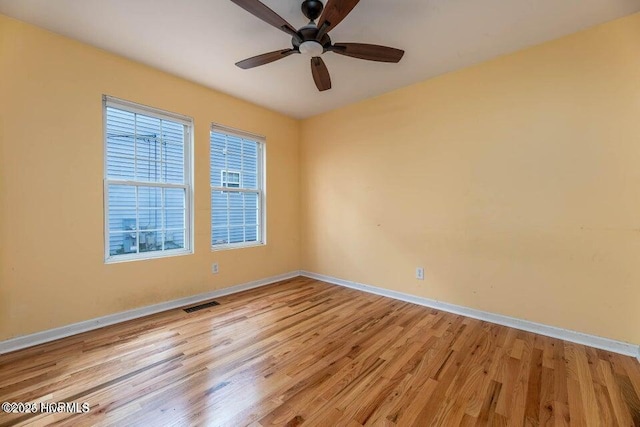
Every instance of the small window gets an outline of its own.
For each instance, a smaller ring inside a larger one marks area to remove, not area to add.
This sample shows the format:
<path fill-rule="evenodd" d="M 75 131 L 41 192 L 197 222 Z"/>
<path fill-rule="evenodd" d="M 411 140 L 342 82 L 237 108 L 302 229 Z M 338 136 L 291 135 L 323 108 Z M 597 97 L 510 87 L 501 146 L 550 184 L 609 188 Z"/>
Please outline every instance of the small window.
<path fill-rule="evenodd" d="M 229 171 L 224 170 L 221 171 L 222 175 L 221 179 L 222 187 L 235 188 L 241 188 L 241 172 Z"/>
<path fill-rule="evenodd" d="M 213 124 L 210 139 L 210 174 L 211 196 L 211 243 L 213 249 L 258 245 L 265 243 L 264 168 L 264 138 L 219 126 Z"/>
<path fill-rule="evenodd" d="M 104 96 L 105 135 L 105 261 L 110 262 L 168 256 L 190 253 L 193 246 L 191 228 L 191 148 L 192 122 L 189 118 Z"/>

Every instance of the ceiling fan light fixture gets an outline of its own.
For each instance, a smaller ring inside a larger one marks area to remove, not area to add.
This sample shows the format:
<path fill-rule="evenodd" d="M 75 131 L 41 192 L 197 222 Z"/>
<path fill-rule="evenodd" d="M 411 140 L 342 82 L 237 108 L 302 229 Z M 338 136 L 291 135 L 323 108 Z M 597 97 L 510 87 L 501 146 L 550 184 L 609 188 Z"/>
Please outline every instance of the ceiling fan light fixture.
<path fill-rule="evenodd" d="M 302 0 L 302 12 L 310 20 L 309 24 L 297 30 L 279 15 L 259 0 L 230 0 L 266 23 L 286 33 L 292 37 L 291 42 L 292 48 L 280 50 L 259 55 L 237 62 L 236 66 L 243 69 L 250 69 L 273 62 L 294 54 L 303 54 L 309 57 L 313 79 L 319 91 L 325 91 L 331 89 L 331 80 L 328 69 L 321 56 L 326 50 L 341 55 L 371 61 L 394 63 L 399 62 L 404 54 L 402 50 L 384 46 L 359 43 L 333 43 L 328 33 L 334 29 L 354 8 L 361 0 L 326 0 L 326 7 L 321 0 Z"/>
<path fill-rule="evenodd" d="M 301 43 L 299 47 L 299 51 L 303 54 L 313 57 L 319 56 L 325 51 L 322 45 L 316 41 L 306 41 Z"/>

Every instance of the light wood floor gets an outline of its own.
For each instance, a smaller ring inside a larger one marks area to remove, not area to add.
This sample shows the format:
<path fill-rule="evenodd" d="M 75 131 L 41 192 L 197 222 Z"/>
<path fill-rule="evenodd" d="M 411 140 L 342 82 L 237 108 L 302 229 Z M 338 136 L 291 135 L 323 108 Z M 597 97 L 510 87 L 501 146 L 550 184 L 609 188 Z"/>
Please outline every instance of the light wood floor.
<path fill-rule="evenodd" d="M 383 425 L 389 426 L 468 425 L 640 425 L 640 363 L 635 359 L 602 351 L 303 278 L 298 278 L 250 291 L 217 299 L 222 305 L 190 314 L 175 310 L 0 356 L 0 401 L 90 402 L 91 410 L 86 414 L 0 414 L 0 426 L 31 423 L 69 425 L 217 425 L 290 426 L 303 425 L 338 426 Z"/>

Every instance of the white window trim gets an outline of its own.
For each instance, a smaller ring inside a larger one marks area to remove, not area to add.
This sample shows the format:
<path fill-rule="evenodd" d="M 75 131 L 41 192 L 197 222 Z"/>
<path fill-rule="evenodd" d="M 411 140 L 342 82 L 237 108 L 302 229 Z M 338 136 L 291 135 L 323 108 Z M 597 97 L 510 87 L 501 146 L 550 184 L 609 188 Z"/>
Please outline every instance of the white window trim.
<path fill-rule="evenodd" d="M 258 231 L 259 235 L 256 242 L 229 243 L 217 245 L 211 245 L 212 237 L 211 233 L 209 240 L 212 252 L 226 250 L 266 246 L 267 242 L 267 202 L 266 167 L 267 163 L 266 146 L 266 137 L 264 136 L 228 127 L 220 124 L 212 123 L 210 131 L 215 132 L 222 133 L 254 141 L 258 143 L 258 153 L 257 190 L 250 189 L 210 186 L 210 199 L 213 191 L 235 192 L 254 193 L 258 194 L 258 203 L 260 211 L 258 217 Z M 209 230 L 212 234 L 212 214 L 210 211 L 209 220 Z"/>
<path fill-rule="evenodd" d="M 242 184 L 242 172 L 228 169 L 224 170 L 221 170 L 221 178 L 220 182 L 223 184 L 226 182 L 227 186 L 223 185 L 222 184 L 222 187 L 227 188 L 232 188 L 236 189 L 239 188 Z M 229 174 L 237 174 L 239 178 L 239 182 L 238 183 L 239 187 L 228 187 L 229 182 L 228 177 Z M 227 180 L 224 179 L 225 172 L 227 175 Z"/>
<path fill-rule="evenodd" d="M 187 116 L 135 103 L 106 95 L 103 95 L 103 178 L 104 228 L 104 255 L 106 264 L 189 255 L 194 253 L 194 211 L 193 207 L 194 193 L 193 148 L 194 128 L 193 119 Z M 166 120 L 170 120 L 185 125 L 184 158 L 184 169 L 186 184 L 158 183 L 130 180 L 108 179 L 107 174 L 108 169 L 107 148 L 107 106 Z M 185 188 L 185 248 L 130 254 L 110 255 L 109 238 L 109 212 L 108 189 L 109 184 L 165 188 Z"/>

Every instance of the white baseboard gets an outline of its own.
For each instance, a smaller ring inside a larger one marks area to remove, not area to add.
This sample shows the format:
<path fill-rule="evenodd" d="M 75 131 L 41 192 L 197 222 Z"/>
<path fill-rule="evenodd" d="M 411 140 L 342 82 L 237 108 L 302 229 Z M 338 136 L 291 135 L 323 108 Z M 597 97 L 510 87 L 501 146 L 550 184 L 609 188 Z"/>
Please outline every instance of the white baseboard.
<path fill-rule="evenodd" d="M 161 312 L 198 303 L 204 301 L 271 284 L 280 281 L 296 277 L 300 275 L 299 271 L 293 271 L 288 273 L 233 286 L 175 300 L 138 308 L 72 324 L 32 334 L 21 336 L 0 342 L 0 354 L 6 353 L 44 343 L 115 324 Z"/>
<path fill-rule="evenodd" d="M 294 271 L 287 273 L 192 296 L 117 313 L 69 325 L 11 339 L 0 342 L 0 354 L 14 351 L 130 320 L 173 309 L 267 285 L 299 276 L 299 275 L 350 288 L 473 318 L 563 340 L 635 357 L 640 361 L 640 345 L 633 344 L 600 337 L 492 313 L 390 290 L 305 271 Z"/>
<path fill-rule="evenodd" d="M 333 284 L 424 306 L 464 316 L 547 336 L 634 357 L 640 361 L 640 346 L 638 345 L 591 335 L 533 322 L 465 307 L 381 288 L 354 282 L 320 274 L 304 271 L 300 271 L 301 275 Z"/>

